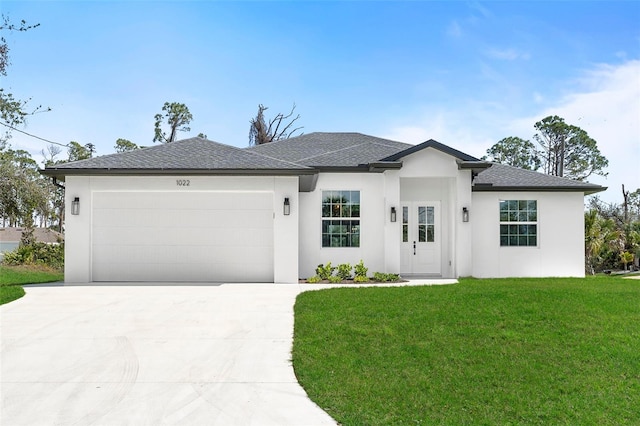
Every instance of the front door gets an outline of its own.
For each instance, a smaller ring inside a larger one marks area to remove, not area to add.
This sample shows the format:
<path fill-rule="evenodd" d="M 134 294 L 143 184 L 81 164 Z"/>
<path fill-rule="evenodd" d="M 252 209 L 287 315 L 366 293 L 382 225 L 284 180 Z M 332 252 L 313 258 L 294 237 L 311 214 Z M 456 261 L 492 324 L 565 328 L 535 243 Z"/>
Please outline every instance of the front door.
<path fill-rule="evenodd" d="M 404 202 L 401 207 L 402 220 L 401 247 L 401 272 L 405 274 L 418 274 L 441 275 L 441 234 L 440 201 L 431 202 Z"/>

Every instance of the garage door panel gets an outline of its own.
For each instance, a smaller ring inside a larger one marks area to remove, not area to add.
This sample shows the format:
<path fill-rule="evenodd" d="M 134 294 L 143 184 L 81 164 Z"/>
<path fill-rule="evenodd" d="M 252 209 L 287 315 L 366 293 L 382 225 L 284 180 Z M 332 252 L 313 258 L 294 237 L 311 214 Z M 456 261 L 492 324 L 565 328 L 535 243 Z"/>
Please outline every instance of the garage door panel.
<path fill-rule="evenodd" d="M 273 282 L 273 194 L 264 192 L 221 193 L 217 192 L 165 193 L 156 192 L 142 193 L 124 193 L 107 192 L 94 193 L 92 271 L 93 281 L 229 281 Z"/>

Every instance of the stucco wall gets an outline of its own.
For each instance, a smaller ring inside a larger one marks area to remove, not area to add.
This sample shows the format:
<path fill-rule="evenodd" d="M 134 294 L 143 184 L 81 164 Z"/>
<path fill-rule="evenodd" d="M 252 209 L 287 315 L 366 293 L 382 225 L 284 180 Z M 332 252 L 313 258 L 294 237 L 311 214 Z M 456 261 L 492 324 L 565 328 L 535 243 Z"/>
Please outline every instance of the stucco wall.
<path fill-rule="evenodd" d="M 307 278 L 315 275 L 315 269 L 318 264 L 325 264 L 330 261 L 334 266 L 340 263 L 356 264 L 362 259 L 371 274 L 375 271 L 384 271 L 386 267 L 385 254 L 385 238 L 392 238 L 393 231 L 384 231 L 389 227 L 398 228 L 398 222 L 390 223 L 387 212 L 390 208 L 385 198 L 385 176 L 381 173 L 349 173 L 345 174 L 327 173 L 321 173 L 318 178 L 316 189 L 312 192 L 300 194 L 300 241 L 299 245 L 300 273 L 301 278 Z M 340 248 L 322 247 L 322 191 L 329 190 L 360 190 L 360 247 L 348 247 Z M 392 268 L 394 260 L 390 260 Z"/>
<path fill-rule="evenodd" d="M 474 192 L 472 196 L 473 202 L 470 212 L 473 232 L 473 266 L 472 275 L 479 278 L 500 277 L 584 276 L 584 196 L 580 192 Z M 499 239 L 499 200 L 537 200 L 538 218 L 538 247 L 501 247 Z"/>
<path fill-rule="evenodd" d="M 91 250 L 92 214 L 92 194 L 97 191 L 156 191 L 160 197 L 164 191 L 267 191 L 274 195 L 274 281 L 281 283 L 297 283 L 298 275 L 297 264 L 298 219 L 299 215 L 298 200 L 298 177 L 196 176 L 159 176 L 151 177 L 127 176 L 105 177 L 71 176 L 66 178 L 66 207 L 65 282 L 91 282 L 91 274 L 92 254 Z M 80 214 L 76 216 L 70 214 L 71 203 L 75 197 L 80 197 Z M 288 216 L 283 215 L 282 207 L 285 196 L 290 199 L 292 213 Z M 189 179 L 191 183 L 189 187 L 176 187 L 176 179 Z"/>

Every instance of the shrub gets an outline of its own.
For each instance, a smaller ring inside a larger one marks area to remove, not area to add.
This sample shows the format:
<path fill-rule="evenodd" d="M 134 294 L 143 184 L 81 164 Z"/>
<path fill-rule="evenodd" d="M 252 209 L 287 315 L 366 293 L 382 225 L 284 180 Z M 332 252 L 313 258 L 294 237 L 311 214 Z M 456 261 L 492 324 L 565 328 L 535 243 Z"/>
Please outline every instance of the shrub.
<path fill-rule="evenodd" d="M 329 280 L 330 283 L 340 283 L 342 280 L 343 279 L 339 276 L 329 276 L 328 280 Z"/>
<path fill-rule="evenodd" d="M 319 279 L 325 280 L 329 279 L 329 278 L 333 273 L 333 272 L 336 268 L 331 266 L 331 262 L 329 262 L 325 265 L 319 264 L 317 268 L 316 269 L 316 275 L 321 278 Z"/>
<path fill-rule="evenodd" d="M 59 244 L 55 245 L 37 242 L 26 245 L 21 245 L 13 251 L 4 253 L 3 264 L 11 266 L 24 265 L 46 265 L 56 269 L 62 269 L 64 265 L 64 244 Z"/>
<path fill-rule="evenodd" d="M 355 282 L 355 278 L 362 277 L 367 277 L 368 267 L 367 269 L 364 265 L 363 260 L 360 260 L 360 262 L 354 266 L 354 271 L 355 275 L 354 280 Z"/>
<path fill-rule="evenodd" d="M 351 274 L 352 267 L 349 263 L 345 263 L 343 264 L 339 264 L 337 268 L 337 276 L 341 278 L 341 280 L 346 280 L 350 278 Z"/>
<path fill-rule="evenodd" d="M 380 282 L 389 282 L 398 281 L 400 277 L 399 276 L 398 274 L 387 273 L 375 272 L 373 276 L 373 280 Z"/>
<path fill-rule="evenodd" d="M 355 284 L 356 283 L 361 283 L 368 282 L 369 280 L 369 279 L 366 275 L 364 276 L 360 275 L 356 275 L 353 280 Z"/>
<path fill-rule="evenodd" d="M 321 279 L 318 275 L 311 277 L 307 279 L 307 282 L 310 283 L 317 283 L 321 281 Z"/>

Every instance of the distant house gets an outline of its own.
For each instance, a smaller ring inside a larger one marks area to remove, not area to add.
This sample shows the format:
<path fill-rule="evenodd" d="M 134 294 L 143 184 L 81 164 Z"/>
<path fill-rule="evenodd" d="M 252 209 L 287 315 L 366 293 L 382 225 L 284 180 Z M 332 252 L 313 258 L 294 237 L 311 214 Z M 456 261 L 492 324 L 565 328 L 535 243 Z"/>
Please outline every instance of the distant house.
<path fill-rule="evenodd" d="M 15 250 L 19 246 L 24 228 L 18 227 L 9 227 L 5 228 L 0 228 L 0 257 L 6 252 Z M 34 228 L 34 237 L 36 241 L 52 244 L 56 244 L 63 240 L 64 240 L 64 235 L 56 231 L 45 228 Z"/>
<path fill-rule="evenodd" d="M 195 138 L 133 151 L 46 167 L 44 174 L 66 182 L 66 245 L 65 280 L 72 282 L 111 281 L 198 281 L 295 283 L 314 274 L 317 264 L 357 263 L 362 259 L 371 271 L 398 273 L 404 276 L 463 277 L 584 276 L 583 196 L 605 190 L 602 186 L 486 162 L 432 140 L 412 145 L 356 133 L 314 133 L 244 149 Z"/>

